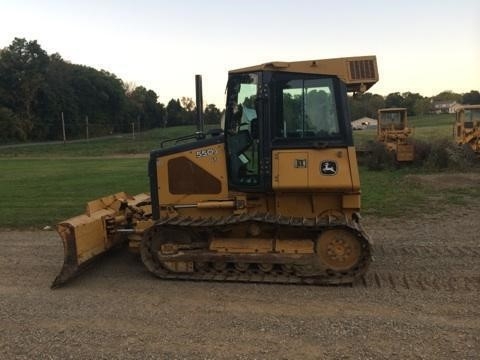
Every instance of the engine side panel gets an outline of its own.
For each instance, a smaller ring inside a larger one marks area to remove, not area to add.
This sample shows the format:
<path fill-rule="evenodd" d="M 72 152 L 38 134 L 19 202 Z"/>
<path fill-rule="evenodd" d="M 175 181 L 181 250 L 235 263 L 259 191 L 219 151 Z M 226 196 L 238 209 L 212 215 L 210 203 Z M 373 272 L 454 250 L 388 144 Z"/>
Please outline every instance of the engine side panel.
<path fill-rule="evenodd" d="M 225 154 L 225 147 L 223 143 L 204 144 L 200 143 L 198 147 L 175 153 L 159 154 L 153 159 L 155 164 L 153 177 L 155 181 L 157 196 L 153 201 L 160 205 L 171 204 L 193 204 L 202 201 L 226 199 L 228 194 L 228 189 Z"/>
<path fill-rule="evenodd" d="M 355 154 L 353 148 L 331 148 L 327 149 L 273 150 L 273 171 L 272 186 L 274 190 L 317 191 L 325 192 L 338 191 L 340 192 L 345 191 L 350 192 L 355 191 L 359 191 L 360 186 Z"/>

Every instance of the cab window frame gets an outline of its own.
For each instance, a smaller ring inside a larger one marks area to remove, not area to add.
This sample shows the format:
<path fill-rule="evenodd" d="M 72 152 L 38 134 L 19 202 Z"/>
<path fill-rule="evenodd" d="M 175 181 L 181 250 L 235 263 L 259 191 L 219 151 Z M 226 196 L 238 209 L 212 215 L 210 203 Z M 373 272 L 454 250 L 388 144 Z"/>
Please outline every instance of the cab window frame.
<path fill-rule="evenodd" d="M 338 77 L 330 75 L 321 75 L 285 72 L 272 74 L 271 88 L 270 91 L 275 94 L 271 97 L 275 100 L 270 103 L 270 111 L 273 116 L 270 128 L 271 144 L 272 148 L 286 148 L 293 147 L 304 148 L 353 146 L 353 139 L 349 131 L 351 127 L 345 85 Z M 291 80 L 319 80 L 329 80 L 332 94 L 338 127 L 338 133 L 333 136 L 322 136 L 322 134 L 306 137 L 287 137 L 279 136 L 278 129 L 279 125 L 283 120 L 283 94 L 284 84 Z"/>

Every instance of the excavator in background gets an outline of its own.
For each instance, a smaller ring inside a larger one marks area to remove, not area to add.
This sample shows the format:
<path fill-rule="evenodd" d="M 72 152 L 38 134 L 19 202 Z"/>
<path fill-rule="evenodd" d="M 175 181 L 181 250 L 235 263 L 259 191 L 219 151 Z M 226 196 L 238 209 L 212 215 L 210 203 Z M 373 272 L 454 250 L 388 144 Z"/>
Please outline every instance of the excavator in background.
<path fill-rule="evenodd" d="M 396 161 L 401 162 L 410 162 L 414 160 L 415 154 L 414 145 L 409 140 L 409 138 L 412 134 L 412 129 L 408 127 L 407 114 L 407 108 L 384 108 L 378 110 L 377 140 L 385 145 L 386 149 L 394 153 Z"/>
<path fill-rule="evenodd" d="M 230 71 L 228 75 L 226 111 L 223 129 L 207 133 L 203 132 L 201 78 L 197 76 L 197 112 L 199 131 L 189 137 L 174 140 L 175 145 L 151 151 L 148 169 L 150 192 L 134 196 L 119 193 L 89 202 L 85 213 L 62 222 L 57 227 L 64 245 L 64 263 L 51 288 L 58 287 L 77 275 L 102 254 L 115 246 L 127 243 L 131 250 L 139 253 L 146 268 L 159 278 L 172 279 L 281 283 L 340 284 L 350 283 L 366 272 L 371 260 L 371 243 L 360 223 L 360 182 L 347 102 L 347 92 L 364 92 L 379 80 L 375 55 L 311 61 L 273 62 Z"/>
<path fill-rule="evenodd" d="M 456 109 L 456 119 L 454 127 L 454 137 L 457 144 L 466 147 L 477 156 L 480 156 L 480 105 L 464 105 Z"/>

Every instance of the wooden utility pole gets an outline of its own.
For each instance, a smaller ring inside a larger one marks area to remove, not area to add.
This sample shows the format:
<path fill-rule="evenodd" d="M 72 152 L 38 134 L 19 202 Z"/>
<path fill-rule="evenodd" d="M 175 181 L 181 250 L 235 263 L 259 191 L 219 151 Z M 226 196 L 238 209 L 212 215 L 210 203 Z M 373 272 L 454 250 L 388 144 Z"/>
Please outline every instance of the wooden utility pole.
<path fill-rule="evenodd" d="M 86 116 L 86 140 L 89 141 L 89 129 L 88 116 Z"/>
<path fill-rule="evenodd" d="M 61 112 L 62 127 L 63 137 L 63 142 L 65 145 L 66 141 L 66 136 L 65 127 L 64 114 L 65 113 Z"/>
<path fill-rule="evenodd" d="M 140 121 L 140 115 L 137 115 L 137 133 L 139 137 L 141 132 Z"/>
<path fill-rule="evenodd" d="M 131 123 L 132 127 L 132 138 L 134 141 L 135 137 L 135 123 L 133 122 Z"/>

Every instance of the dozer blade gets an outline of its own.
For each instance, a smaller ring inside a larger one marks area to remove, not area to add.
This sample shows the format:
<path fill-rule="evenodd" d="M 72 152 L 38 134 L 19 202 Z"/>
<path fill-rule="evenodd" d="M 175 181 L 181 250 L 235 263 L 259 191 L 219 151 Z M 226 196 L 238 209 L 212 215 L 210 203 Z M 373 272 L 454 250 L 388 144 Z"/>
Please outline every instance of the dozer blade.
<path fill-rule="evenodd" d="M 135 206 L 139 203 L 148 200 L 150 195 L 144 194 L 140 194 L 132 197 L 124 193 L 119 193 L 114 195 L 92 201 L 87 204 L 86 213 L 69 219 L 57 225 L 57 230 L 62 240 L 64 248 L 64 262 L 61 270 L 59 274 L 52 283 L 51 288 L 57 288 L 76 276 L 80 273 L 99 257 L 112 248 L 126 241 L 126 236 L 122 233 L 116 231 L 118 226 L 125 223 L 125 209 L 131 205 Z"/>
<path fill-rule="evenodd" d="M 415 152 L 413 144 L 397 144 L 396 154 L 397 160 L 397 161 L 402 162 L 408 162 L 413 161 L 415 156 L 414 153 Z"/>

